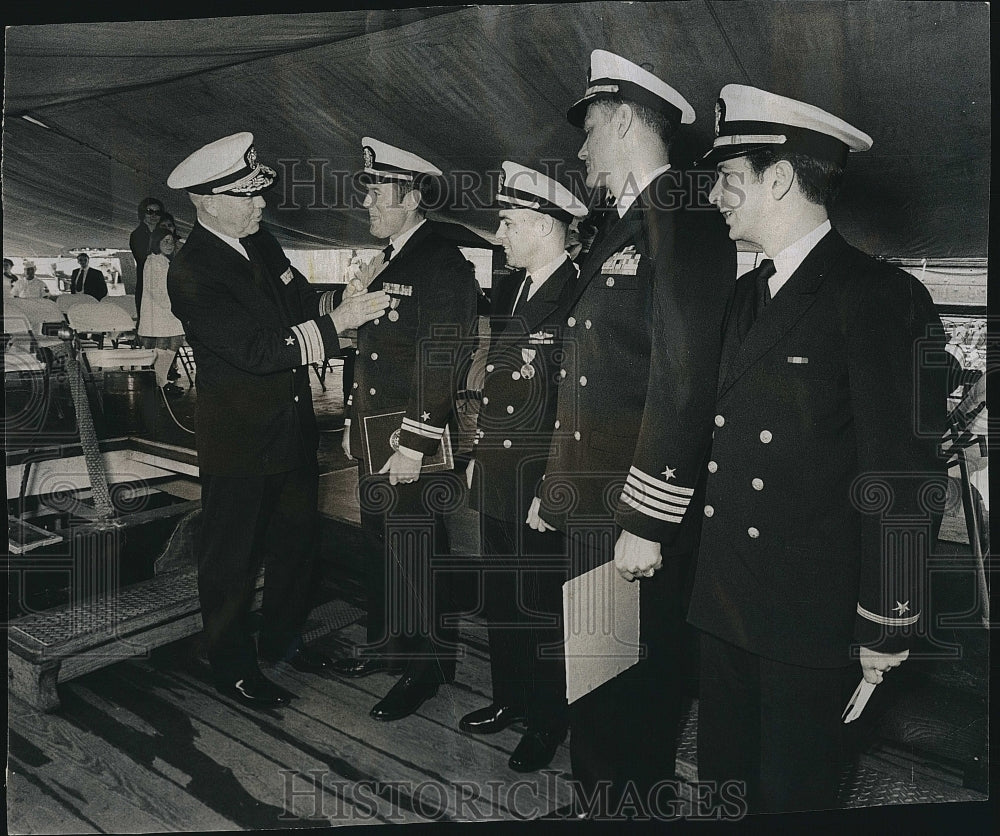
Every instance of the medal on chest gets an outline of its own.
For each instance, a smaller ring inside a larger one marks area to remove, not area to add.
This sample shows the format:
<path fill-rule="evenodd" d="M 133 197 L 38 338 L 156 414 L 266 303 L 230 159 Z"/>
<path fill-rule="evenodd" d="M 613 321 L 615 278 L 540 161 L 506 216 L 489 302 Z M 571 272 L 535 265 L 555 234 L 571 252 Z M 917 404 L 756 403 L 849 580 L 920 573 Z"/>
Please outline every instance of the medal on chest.
<path fill-rule="evenodd" d="M 535 375 L 535 369 L 532 364 L 536 354 L 536 349 L 522 348 L 521 352 L 523 364 L 520 370 L 521 377 L 528 380 L 532 379 Z"/>

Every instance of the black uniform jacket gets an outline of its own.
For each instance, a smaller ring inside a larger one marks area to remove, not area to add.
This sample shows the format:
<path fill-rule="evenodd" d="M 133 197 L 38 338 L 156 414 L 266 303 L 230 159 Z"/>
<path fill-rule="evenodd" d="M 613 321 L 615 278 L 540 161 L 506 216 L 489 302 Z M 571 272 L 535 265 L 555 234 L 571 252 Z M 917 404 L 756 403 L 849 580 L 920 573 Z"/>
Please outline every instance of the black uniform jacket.
<path fill-rule="evenodd" d="M 513 522 L 524 522 L 545 470 L 555 420 L 560 370 L 565 363 L 566 304 L 577 280 L 578 268 L 567 258 L 531 298 L 520 305 L 516 315 L 510 315 L 524 277 L 524 270 L 514 272 L 495 287 L 492 300 L 491 335 L 475 451 L 477 477 L 473 484 L 472 507 L 495 518 Z"/>
<path fill-rule="evenodd" d="M 319 294 L 289 262 L 275 239 L 264 229 L 240 241 L 258 256 L 254 265 L 210 231 L 196 223 L 184 247 L 173 257 L 166 281 L 173 311 L 181 321 L 198 369 L 197 447 L 201 472 L 215 475 L 248 476 L 287 472 L 314 458 L 318 439 L 307 372 L 309 364 L 339 353 L 338 335 L 328 312 L 332 309 L 332 292 Z"/>
<path fill-rule="evenodd" d="M 613 218 L 597 238 L 581 268 L 565 339 L 574 346 L 575 361 L 559 391 L 558 422 L 541 495 L 541 516 L 564 531 L 569 524 L 614 521 L 623 528 L 678 552 L 692 549 L 698 522 L 688 511 L 702 468 L 710 437 L 714 400 L 712 381 L 717 378 L 722 315 L 736 275 L 735 249 L 719 216 L 686 208 L 683 174 L 667 170 L 643 191 L 621 219 Z"/>
<path fill-rule="evenodd" d="M 436 452 L 445 429 L 453 422 L 459 367 L 466 368 L 471 346 L 469 339 L 476 317 L 478 290 L 473 267 L 456 245 L 446 239 L 435 222 L 425 221 L 368 287 L 369 292 L 383 289 L 391 296 L 396 318 L 389 313 L 358 328 L 358 353 L 350 402 L 352 453 L 362 458 L 361 434 L 364 418 L 403 410 L 399 445 L 428 455 Z"/>
<path fill-rule="evenodd" d="M 99 300 L 103 299 L 108 293 L 105 277 L 101 271 L 93 268 L 87 268 L 86 274 L 83 278 L 81 289 L 77 290 L 80 279 L 81 267 L 72 272 L 71 281 L 72 292 L 83 292 Z"/>
<path fill-rule="evenodd" d="M 689 618 L 696 626 L 758 655 L 812 668 L 848 664 L 851 641 L 893 652 L 901 648 L 899 637 L 913 629 L 925 604 L 927 577 L 919 567 L 932 536 L 929 507 L 943 498 L 942 467 L 935 453 L 945 418 L 944 353 L 940 322 L 928 293 L 916 279 L 847 245 L 835 230 L 821 240 L 752 325 L 755 270 L 740 278 L 728 311 L 701 541 Z M 914 530 L 916 539 L 910 542 L 902 530 Z"/>

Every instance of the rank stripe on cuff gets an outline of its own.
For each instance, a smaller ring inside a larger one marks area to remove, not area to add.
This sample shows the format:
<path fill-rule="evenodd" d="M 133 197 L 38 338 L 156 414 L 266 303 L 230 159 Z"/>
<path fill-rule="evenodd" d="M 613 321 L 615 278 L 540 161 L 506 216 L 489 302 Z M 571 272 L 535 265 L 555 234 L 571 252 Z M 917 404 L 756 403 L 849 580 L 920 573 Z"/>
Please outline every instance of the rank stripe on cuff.
<path fill-rule="evenodd" d="M 920 617 L 919 613 L 913 616 L 901 617 L 889 617 L 883 616 L 870 612 L 859 603 L 857 604 L 857 613 L 866 619 L 875 623 L 885 626 L 892 626 L 896 627 L 909 626 L 914 624 L 918 621 Z"/>
<path fill-rule="evenodd" d="M 436 427 L 432 425 L 421 423 L 409 418 L 404 417 L 401 428 L 414 434 L 433 439 L 440 440 L 443 435 L 444 427 Z"/>
<path fill-rule="evenodd" d="M 672 498 L 667 498 L 662 501 L 647 489 L 638 488 L 627 483 L 623 489 L 623 495 L 628 495 L 637 505 L 666 512 L 683 515 L 689 503 L 685 501 Z"/>
<path fill-rule="evenodd" d="M 291 330 L 298 340 L 301 359 L 301 366 L 316 362 L 320 362 L 325 359 L 325 354 L 323 338 L 316 321 L 309 321 L 291 326 Z"/>
<path fill-rule="evenodd" d="M 326 291 L 320 296 L 318 309 L 320 315 L 326 315 L 331 313 L 335 308 L 335 291 Z"/>
<path fill-rule="evenodd" d="M 683 515 L 669 514 L 654 509 L 641 504 L 635 500 L 627 493 L 623 492 L 621 496 L 623 501 L 642 513 L 647 516 L 663 520 L 674 523 L 679 523 L 683 520 Z"/>
<path fill-rule="evenodd" d="M 651 489 L 672 496 L 666 497 L 674 501 L 683 501 L 686 505 L 694 494 L 694 489 L 670 484 L 666 481 L 657 479 L 639 470 L 635 466 L 631 467 L 626 481 L 638 487 Z"/>

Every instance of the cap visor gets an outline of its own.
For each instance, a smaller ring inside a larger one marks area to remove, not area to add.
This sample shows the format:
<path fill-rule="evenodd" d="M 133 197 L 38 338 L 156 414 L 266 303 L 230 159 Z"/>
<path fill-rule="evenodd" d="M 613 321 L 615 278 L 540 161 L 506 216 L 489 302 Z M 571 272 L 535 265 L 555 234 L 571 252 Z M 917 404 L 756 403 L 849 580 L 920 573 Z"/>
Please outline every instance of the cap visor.
<path fill-rule="evenodd" d="M 585 122 L 587 110 L 591 102 L 596 101 L 597 95 L 590 95 L 578 100 L 575 104 L 571 106 L 567 112 L 567 119 L 571 125 L 578 128 L 582 128 Z"/>
<path fill-rule="evenodd" d="M 782 147 L 767 143 L 758 143 L 756 144 L 721 146 L 712 148 L 699 160 L 695 162 L 695 167 L 702 168 L 713 167 L 723 161 L 736 158 L 762 148 Z"/>

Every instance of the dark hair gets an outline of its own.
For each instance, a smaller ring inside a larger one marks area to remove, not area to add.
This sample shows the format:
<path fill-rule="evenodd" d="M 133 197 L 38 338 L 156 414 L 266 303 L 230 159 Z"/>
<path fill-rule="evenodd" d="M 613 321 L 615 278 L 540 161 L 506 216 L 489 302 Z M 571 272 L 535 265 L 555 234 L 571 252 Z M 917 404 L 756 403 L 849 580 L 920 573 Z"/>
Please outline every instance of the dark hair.
<path fill-rule="evenodd" d="M 144 221 L 146 210 L 149 206 L 155 204 L 160 206 L 162 211 L 165 211 L 164 205 L 162 201 L 154 197 L 145 197 L 138 205 L 138 219 L 141 223 Z"/>
<path fill-rule="evenodd" d="M 619 96 L 610 96 L 595 100 L 594 104 L 603 106 L 609 111 L 608 115 L 610 119 L 610 112 L 622 104 L 626 104 L 631 107 L 636 118 L 662 140 L 665 145 L 669 144 L 679 128 L 680 121 L 678 116 L 666 113 L 630 99 Z"/>
<path fill-rule="evenodd" d="M 397 193 L 400 201 L 412 191 L 418 191 L 420 198 L 419 212 L 424 216 L 429 209 L 440 209 L 444 194 L 443 184 L 440 177 L 433 175 L 428 175 L 417 173 L 412 181 L 397 181 L 398 186 Z"/>
<path fill-rule="evenodd" d="M 163 239 L 168 236 L 173 237 L 176 243 L 177 238 L 176 233 L 162 227 L 156 227 L 150 234 L 149 254 L 160 254 L 159 246 Z"/>
<path fill-rule="evenodd" d="M 771 148 L 761 148 L 747 153 L 746 159 L 755 176 L 759 179 L 765 170 L 781 160 L 789 161 L 794 171 L 796 179 L 803 194 L 810 202 L 825 206 L 829 205 L 835 197 L 839 188 L 844 168 L 833 161 L 823 160 L 799 153 L 778 151 Z"/>

